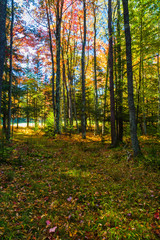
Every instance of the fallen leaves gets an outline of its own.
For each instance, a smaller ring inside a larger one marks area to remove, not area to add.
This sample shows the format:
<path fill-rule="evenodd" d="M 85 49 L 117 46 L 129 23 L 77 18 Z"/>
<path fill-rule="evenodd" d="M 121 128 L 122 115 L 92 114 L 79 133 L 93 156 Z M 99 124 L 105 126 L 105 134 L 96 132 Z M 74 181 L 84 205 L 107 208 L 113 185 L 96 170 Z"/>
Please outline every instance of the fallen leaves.
<path fill-rule="evenodd" d="M 46 222 L 47 226 L 51 224 L 51 223 L 48 219 Z"/>
<path fill-rule="evenodd" d="M 71 197 L 67 198 L 67 201 L 70 202 L 72 201 L 72 197 L 70 196 Z"/>
<path fill-rule="evenodd" d="M 25 144 L 21 138 L 21 144 L 14 153 L 16 159 L 16 154 L 20 154 L 24 160 L 21 167 L 17 165 L 14 168 L 14 178 L 6 181 L 6 172 L 13 171 L 12 166 L 1 166 L 1 193 L 0 206 L 3 212 L 0 222 L 0 236 L 15 239 L 34 239 L 38 240 L 43 239 L 78 239 L 82 240 L 87 239 L 93 240 L 106 239 L 117 239 L 126 238 L 135 239 L 143 233 L 143 237 L 147 239 L 155 239 L 158 234 L 159 219 L 157 181 L 159 175 L 155 172 L 149 172 L 142 166 L 137 166 L 132 163 L 128 167 L 123 156 L 123 151 L 111 149 L 107 150 L 106 147 L 97 141 L 92 143 L 92 136 L 81 144 L 79 139 L 75 142 L 76 138 L 71 138 L 71 145 L 67 141 L 67 137 L 64 142 L 62 135 L 59 140 L 48 141 L 43 137 L 37 137 L 33 140 L 28 140 Z M 119 156 L 117 161 L 115 156 Z"/>
<path fill-rule="evenodd" d="M 49 229 L 49 233 L 54 233 L 56 231 L 57 227 L 57 226 L 54 227 Z"/>
<path fill-rule="evenodd" d="M 160 209 L 156 209 L 158 210 L 154 213 L 154 218 L 158 220 L 160 219 Z"/>

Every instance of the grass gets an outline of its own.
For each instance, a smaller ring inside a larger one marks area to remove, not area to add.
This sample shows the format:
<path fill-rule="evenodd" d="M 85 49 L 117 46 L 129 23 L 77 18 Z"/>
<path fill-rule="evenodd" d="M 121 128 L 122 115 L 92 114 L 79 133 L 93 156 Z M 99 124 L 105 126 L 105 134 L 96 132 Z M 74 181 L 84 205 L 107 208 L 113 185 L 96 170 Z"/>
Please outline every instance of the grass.
<path fill-rule="evenodd" d="M 1 193 L 0 204 L 1 211 L 0 224 L 0 239 L 11 239 L 15 240 L 22 239 L 60 239 L 64 240 L 75 239 L 90 239 L 94 240 L 103 239 L 111 239 L 115 240 L 124 239 L 138 240 L 145 239 L 159 239 L 160 235 L 159 224 L 159 178 L 158 162 L 159 156 L 159 141 L 157 138 L 145 137 L 140 138 L 141 146 L 145 160 L 142 159 L 134 161 L 132 157 L 128 158 L 131 151 L 129 142 L 125 147 L 120 146 L 115 149 L 109 149 L 110 138 L 106 136 L 103 144 L 100 138 L 89 134 L 86 140 L 82 140 L 80 135 L 66 136 L 58 136 L 54 139 L 49 139 L 39 133 L 38 135 L 30 130 L 24 129 L 23 133 L 19 131 L 15 135 L 12 147 L 12 153 L 5 163 L 0 166 L 0 173 L 1 177 L 0 188 Z"/>

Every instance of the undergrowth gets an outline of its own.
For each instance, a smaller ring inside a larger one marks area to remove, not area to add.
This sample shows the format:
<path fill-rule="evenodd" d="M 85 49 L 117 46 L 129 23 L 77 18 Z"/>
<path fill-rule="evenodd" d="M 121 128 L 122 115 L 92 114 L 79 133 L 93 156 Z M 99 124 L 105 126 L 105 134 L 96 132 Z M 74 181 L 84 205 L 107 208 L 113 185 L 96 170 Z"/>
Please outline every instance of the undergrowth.
<path fill-rule="evenodd" d="M 96 137 L 91 134 L 88 135 L 86 140 L 82 140 L 80 135 L 64 136 L 66 135 L 58 136 L 53 139 L 49 139 L 41 135 L 32 135 L 28 132 L 24 132 L 23 134 L 17 133 L 14 140 L 12 153 L 6 164 L 0 166 L 0 172 L 1 178 L 0 187 L 1 191 L 0 206 L 1 210 L 0 225 L 0 239 L 40 239 L 60 239 L 64 240 L 75 239 L 90 239 L 94 240 L 105 239 L 137 239 L 159 239 L 160 235 L 159 225 L 159 172 L 158 167 L 154 167 L 148 166 L 158 162 L 159 156 L 159 141 L 155 138 L 141 138 L 140 141 L 144 158 L 136 162 L 132 157 L 132 152 L 130 146 L 120 146 L 115 149 L 109 149 L 110 140 L 109 137 L 105 136 L 102 144 L 100 137 Z M 148 164 L 143 160 L 148 158 Z"/>

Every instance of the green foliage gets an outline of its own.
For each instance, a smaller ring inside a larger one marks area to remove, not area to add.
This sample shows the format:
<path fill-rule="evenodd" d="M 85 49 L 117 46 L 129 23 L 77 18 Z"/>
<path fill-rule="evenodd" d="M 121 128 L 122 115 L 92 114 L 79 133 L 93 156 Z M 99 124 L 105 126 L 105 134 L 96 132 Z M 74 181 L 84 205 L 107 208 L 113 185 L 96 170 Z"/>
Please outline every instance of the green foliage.
<path fill-rule="evenodd" d="M 35 125 L 34 132 L 35 130 L 35 132 L 39 130 L 38 122 L 36 120 Z"/>
<path fill-rule="evenodd" d="M 52 137 L 55 136 L 55 128 L 54 115 L 51 111 L 48 115 L 46 122 L 46 125 L 44 130 L 46 134 L 48 137 Z"/>

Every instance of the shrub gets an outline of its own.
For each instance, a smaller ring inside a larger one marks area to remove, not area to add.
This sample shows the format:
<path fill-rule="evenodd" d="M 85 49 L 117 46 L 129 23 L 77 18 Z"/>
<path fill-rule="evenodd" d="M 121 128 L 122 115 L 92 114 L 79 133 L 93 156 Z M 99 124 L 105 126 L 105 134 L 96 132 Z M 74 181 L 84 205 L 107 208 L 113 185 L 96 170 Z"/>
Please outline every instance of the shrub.
<path fill-rule="evenodd" d="M 44 130 L 47 136 L 51 137 L 55 136 L 55 127 L 54 116 L 52 112 L 51 113 L 50 112 L 46 121 L 46 125 Z"/>

